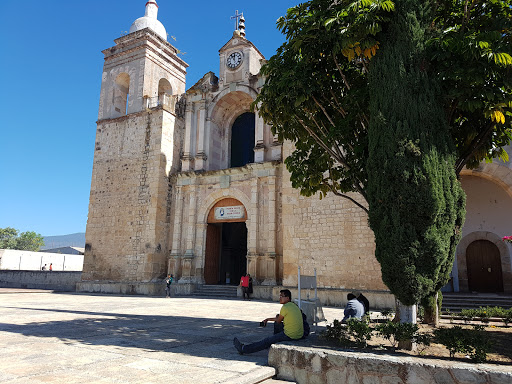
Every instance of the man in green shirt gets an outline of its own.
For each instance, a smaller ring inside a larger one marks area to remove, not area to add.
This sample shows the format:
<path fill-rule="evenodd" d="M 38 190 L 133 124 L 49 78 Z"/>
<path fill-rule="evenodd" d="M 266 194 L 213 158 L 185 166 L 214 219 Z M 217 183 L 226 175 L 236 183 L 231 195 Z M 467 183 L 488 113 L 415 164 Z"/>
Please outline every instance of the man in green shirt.
<path fill-rule="evenodd" d="M 280 290 L 280 296 L 279 301 L 283 305 L 279 314 L 275 317 L 264 319 L 261 324 L 266 327 L 267 322 L 274 322 L 274 335 L 254 343 L 245 345 L 243 344 L 235 337 L 233 341 L 235 347 L 240 354 L 244 354 L 253 353 L 268 348 L 273 344 L 282 341 L 286 341 L 295 340 L 303 338 L 304 334 L 303 320 L 302 313 L 298 306 L 291 301 L 291 293 L 288 289 Z"/>

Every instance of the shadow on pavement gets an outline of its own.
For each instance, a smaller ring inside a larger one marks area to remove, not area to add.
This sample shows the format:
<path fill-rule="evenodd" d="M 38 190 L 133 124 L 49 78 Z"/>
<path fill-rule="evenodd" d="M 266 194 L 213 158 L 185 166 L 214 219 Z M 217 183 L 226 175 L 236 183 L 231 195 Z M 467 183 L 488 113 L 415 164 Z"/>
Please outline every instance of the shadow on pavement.
<path fill-rule="evenodd" d="M 169 352 L 201 357 L 229 359 L 234 360 L 253 361 L 258 364 L 266 365 L 267 350 L 251 355 L 242 356 L 237 353 L 232 344 L 233 337 L 237 335 L 241 340 L 254 341 L 270 335 L 271 328 L 260 329 L 257 322 L 214 318 L 198 318 L 182 316 L 137 315 L 88 311 L 0 306 L 4 308 L 14 309 L 21 311 L 54 312 L 81 315 L 81 319 L 35 322 L 24 324 L 13 324 L 0 322 L 0 331 L 42 338 L 57 338 L 67 343 L 79 343 L 96 346 L 112 346 L 121 348 L 132 349 L 135 355 L 140 348 L 147 352 Z"/>

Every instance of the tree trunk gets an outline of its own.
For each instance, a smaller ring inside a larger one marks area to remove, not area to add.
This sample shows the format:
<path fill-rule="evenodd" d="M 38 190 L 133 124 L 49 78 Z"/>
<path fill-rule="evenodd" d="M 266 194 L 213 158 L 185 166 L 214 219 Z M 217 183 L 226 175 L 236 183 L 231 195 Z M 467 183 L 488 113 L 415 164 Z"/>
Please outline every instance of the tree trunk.
<path fill-rule="evenodd" d="M 400 323 L 408 323 L 417 324 L 417 305 L 408 306 L 400 304 Z M 416 346 L 413 340 L 405 340 L 400 342 L 399 340 L 398 349 L 409 350 L 415 350 Z"/>
<path fill-rule="evenodd" d="M 424 316 L 423 323 L 432 325 L 437 327 L 439 319 L 439 311 L 440 309 L 438 303 L 439 294 L 437 293 L 434 295 L 436 296 L 428 297 L 424 300 L 422 304 L 424 309 Z"/>

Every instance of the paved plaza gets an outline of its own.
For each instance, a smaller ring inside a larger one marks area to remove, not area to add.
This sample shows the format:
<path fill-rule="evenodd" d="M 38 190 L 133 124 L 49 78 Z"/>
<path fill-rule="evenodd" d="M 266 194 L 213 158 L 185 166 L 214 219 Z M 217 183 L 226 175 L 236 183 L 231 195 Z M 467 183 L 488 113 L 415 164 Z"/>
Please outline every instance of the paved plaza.
<path fill-rule="evenodd" d="M 270 334 L 272 327 L 260 328 L 258 322 L 279 312 L 280 304 L 271 302 L 181 297 L 168 299 L 161 297 L 98 295 L 71 293 L 53 293 L 48 291 L 0 289 L 0 383 L 168 383 L 255 383 L 274 375 L 274 369 L 267 366 L 268 350 L 241 357 L 232 346 L 233 337 L 238 336 L 242 342 L 255 341 Z M 327 308 L 323 310 L 328 321 L 342 318 L 342 308 Z"/>

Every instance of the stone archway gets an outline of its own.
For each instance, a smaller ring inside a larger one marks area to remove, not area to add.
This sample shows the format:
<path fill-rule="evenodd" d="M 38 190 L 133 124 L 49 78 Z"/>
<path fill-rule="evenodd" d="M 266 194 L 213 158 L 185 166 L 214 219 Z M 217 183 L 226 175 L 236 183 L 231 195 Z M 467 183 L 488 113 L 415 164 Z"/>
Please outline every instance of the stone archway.
<path fill-rule="evenodd" d="M 470 245 L 475 243 L 476 241 L 485 240 L 493 244 L 498 250 L 501 263 L 502 278 L 503 284 L 503 291 L 506 293 L 512 293 L 512 270 L 510 260 L 510 256 L 507 245 L 502 241 L 501 237 L 491 232 L 481 231 L 476 231 L 469 234 L 462 239 L 457 248 L 457 264 L 459 284 L 459 288 L 461 292 L 468 292 L 470 288 L 469 284 L 468 273 L 467 252 Z"/>
<path fill-rule="evenodd" d="M 247 216 L 247 210 L 239 200 L 228 197 L 218 201 L 209 211 L 207 220 L 205 250 L 204 267 L 204 280 L 206 284 L 219 284 L 236 285 L 240 279 L 247 271 L 247 228 L 246 224 Z"/>

